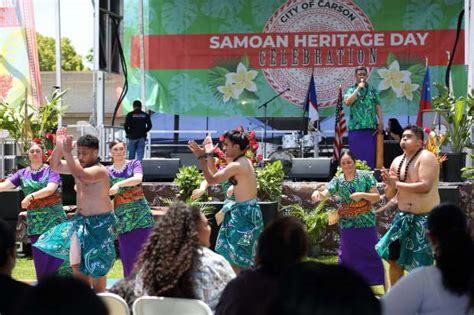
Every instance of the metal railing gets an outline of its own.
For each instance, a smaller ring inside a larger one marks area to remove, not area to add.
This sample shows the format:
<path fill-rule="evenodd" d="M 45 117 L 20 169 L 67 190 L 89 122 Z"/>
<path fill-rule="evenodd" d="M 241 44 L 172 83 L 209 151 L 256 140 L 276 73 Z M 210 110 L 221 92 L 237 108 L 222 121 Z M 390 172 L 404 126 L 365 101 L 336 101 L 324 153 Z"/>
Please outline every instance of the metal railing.
<path fill-rule="evenodd" d="M 89 133 L 99 137 L 99 156 L 104 160 L 108 160 L 110 152 L 108 145 L 113 141 L 118 140 L 126 142 L 126 136 L 124 128 L 115 126 L 105 125 L 97 127 L 87 124 L 72 124 L 66 126 L 69 128 L 75 128 L 80 136 Z M 147 136 L 145 148 L 145 158 L 151 158 L 152 148 L 157 147 L 184 147 L 188 144 L 170 143 L 152 143 L 152 135 L 157 134 L 202 134 L 203 138 L 209 134 L 212 136 L 216 134 L 217 130 L 151 130 Z M 17 154 L 17 149 L 14 140 L 6 139 L 0 139 L 0 170 L 0 174 L 2 178 L 6 175 L 5 163 L 8 159 L 13 163 Z M 267 143 L 275 135 L 291 134 L 300 132 L 300 130 L 267 130 Z M 263 128 L 254 129 L 260 147 L 263 151 L 264 144 L 263 140 L 264 132 Z M 13 145 L 13 154 L 5 155 L 6 144 Z M 335 132 L 332 130 L 320 131 L 320 135 L 330 135 Z M 262 153 L 265 158 L 268 156 L 267 151 Z"/>
<path fill-rule="evenodd" d="M 151 151 L 152 147 L 185 147 L 188 145 L 186 144 L 173 143 L 153 144 L 152 141 L 152 134 L 170 134 L 168 133 L 176 134 L 180 134 L 184 133 L 191 134 L 203 134 L 204 136 L 216 134 L 218 132 L 215 130 L 151 130 L 147 136 L 147 140 L 145 148 L 145 158 L 151 158 Z"/>
<path fill-rule="evenodd" d="M 99 155 L 102 160 L 108 160 L 110 152 L 109 145 L 112 141 L 119 140 L 126 142 L 126 136 L 124 128 L 115 126 L 105 125 L 95 127 L 91 125 L 81 124 L 74 124 L 66 126 L 69 128 L 76 128 L 80 135 L 81 136 L 87 133 L 97 136 L 99 140 Z"/>

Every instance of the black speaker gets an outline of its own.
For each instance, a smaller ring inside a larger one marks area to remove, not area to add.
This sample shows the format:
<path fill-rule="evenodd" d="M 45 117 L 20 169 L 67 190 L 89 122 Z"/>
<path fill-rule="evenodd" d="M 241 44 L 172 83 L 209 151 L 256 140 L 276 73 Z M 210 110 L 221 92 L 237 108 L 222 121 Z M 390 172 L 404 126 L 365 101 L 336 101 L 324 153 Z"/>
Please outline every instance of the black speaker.
<path fill-rule="evenodd" d="M 170 153 L 170 157 L 173 158 L 179 158 L 180 160 L 181 166 L 190 166 L 194 165 L 199 169 L 201 169 L 199 162 L 196 157 L 193 153 Z"/>
<path fill-rule="evenodd" d="M 180 165 L 180 158 L 152 158 L 150 159 L 144 159 L 142 163 L 143 167 L 143 175 L 145 181 L 152 181 L 173 180 L 178 172 Z"/>
<path fill-rule="evenodd" d="M 322 180 L 326 180 L 329 178 L 330 170 L 331 158 L 327 157 L 319 157 L 315 158 L 292 158 L 292 164 L 291 177 L 294 179 L 301 179 Z"/>
<path fill-rule="evenodd" d="M 21 201 L 24 197 L 23 192 L 19 190 L 8 190 L 0 193 L 0 217 L 5 220 L 14 220 L 15 224 L 19 213 L 22 211 L 21 206 Z"/>

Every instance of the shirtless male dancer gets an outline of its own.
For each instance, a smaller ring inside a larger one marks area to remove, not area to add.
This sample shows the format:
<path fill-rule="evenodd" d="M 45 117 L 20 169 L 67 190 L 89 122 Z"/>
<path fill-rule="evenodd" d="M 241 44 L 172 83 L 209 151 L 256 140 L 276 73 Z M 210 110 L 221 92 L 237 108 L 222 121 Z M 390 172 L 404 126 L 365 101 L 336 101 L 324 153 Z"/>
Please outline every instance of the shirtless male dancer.
<path fill-rule="evenodd" d="M 115 222 L 109 192 L 110 187 L 108 173 L 105 167 L 98 162 L 98 139 L 90 135 L 81 136 L 77 142 L 77 160 L 72 156 L 73 142 L 73 137 L 67 134 L 66 128 L 60 128 L 57 133 L 57 142 L 54 152 L 51 157 L 50 163 L 53 170 L 62 174 L 72 174 L 75 180 L 77 195 L 77 212 L 72 220 L 58 225 L 41 236 L 35 246 L 51 255 L 70 262 L 74 275 L 90 282 L 98 293 L 106 290 L 106 275 L 115 262 L 115 254 L 113 226 Z M 65 161 L 61 160 L 63 156 Z"/>
<path fill-rule="evenodd" d="M 434 260 L 431 247 L 426 235 L 425 226 L 428 214 L 434 207 L 440 203 L 440 198 L 438 190 L 439 166 L 435 155 L 429 151 L 423 149 L 423 129 L 411 125 L 404 128 L 400 144 L 404 154 L 394 159 L 389 170 L 382 169 L 382 177 L 385 185 L 385 194 L 388 199 L 392 199 L 397 202 L 399 211 L 392 222 L 391 227 L 376 245 L 376 250 L 382 258 L 388 261 L 390 284 L 393 285 L 403 276 L 404 270 L 409 271 L 417 267 L 432 265 Z"/>
<path fill-rule="evenodd" d="M 204 142 L 206 150 L 194 141 L 190 141 L 188 146 L 198 159 L 206 181 L 210 185 L 218 184 L 228 180 L 233 186 L 235 201 L 227 201 L 222 210 L 224 217 L 219 232 L 215 250 L 229 261 L 237 273 L 242 268 L 253 266 L 256 248 L 256 242 L 263 228 L 262 214 L 257 201 L 257 183 L 254 169 L 251 162 L 244 156 L 250 142 L 244 132 L 237 130 L 225 132 L 223 145 L 226 159 L 231 161 L 226 167 L 220 170 L 216 170 L 213 157 L 214 145 Z M 205 141 L 213 141 L 209 139 Z"/>

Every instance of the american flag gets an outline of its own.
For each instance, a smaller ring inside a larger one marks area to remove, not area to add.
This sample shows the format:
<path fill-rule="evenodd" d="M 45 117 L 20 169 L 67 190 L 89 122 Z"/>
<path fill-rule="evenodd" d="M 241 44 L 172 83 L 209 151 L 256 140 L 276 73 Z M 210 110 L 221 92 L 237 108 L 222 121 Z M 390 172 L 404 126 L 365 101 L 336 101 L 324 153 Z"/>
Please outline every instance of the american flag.
<path fill-rule="evenodd" d="M 345 116 L 342 106 L 343 101 L 342 96 L 342 89 L 343 88 L 339 87 L 339 92 L 336 109 L 335 131 L 335 135 L 333 151 L 333 161 L 339 161 L 340 159 L 342 149 L 343 145 L 343 136 L 347 129 L 346 123 Z"/>

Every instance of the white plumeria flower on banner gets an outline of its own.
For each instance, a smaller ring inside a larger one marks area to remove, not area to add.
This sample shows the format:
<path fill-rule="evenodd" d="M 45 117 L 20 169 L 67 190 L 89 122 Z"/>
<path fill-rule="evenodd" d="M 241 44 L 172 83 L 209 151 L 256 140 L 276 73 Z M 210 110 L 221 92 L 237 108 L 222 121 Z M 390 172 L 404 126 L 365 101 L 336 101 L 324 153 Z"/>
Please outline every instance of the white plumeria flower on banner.
<path fill-rule="evenodd" d="M 252 80 L 257 76 L 258 72 L 254 70 L 247 71 L 247 69 L 245 65 L 239 62 L 236 73 L 230 73 L 226 74 L 226 80 L 235 84 L 241 90 L 245 89 L 251 92 L 257 92 L 257 86 Z"/>
<path fill-rule="evenodd" d="M 400 95 L 397 97 L 405 97 L 409 100 L 412 101 L 413 99 L 413 91 L 417 90 L 419 86 L 419 84 L 412 84 L 411 81 L 405 81 L 407 82 L 402 82 L 401 87 Z"/>
<path fill-rule="evenodd" d="M 227 102 L 232 98 L 237 100 L 242 92 L 242 89 L 237 88 L 237 85 L 234 83 L 228 81 L 230 80 L 226 80 L 226 82 L 225 86 L 221 86 L 217 87 L 217 90 L 223 94 L 223 102 Z"/>
<path fill-rule="evenodd" d="M 378 84 L 378 90 L 382 91 L 387 89 L 392 88 L 395 93 L 396 93 L 398 97 L 401 93 L 402 83 L 405 82 L 411 81 L 410 77 L 411 73 L 405 70 L 400 71 L 400 67 L 398 61 L 396 60 L 391 63 L 388 69 L 384 68 L 378 70 L 378 73 L 383 80 Z"/>

